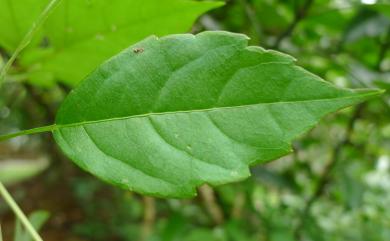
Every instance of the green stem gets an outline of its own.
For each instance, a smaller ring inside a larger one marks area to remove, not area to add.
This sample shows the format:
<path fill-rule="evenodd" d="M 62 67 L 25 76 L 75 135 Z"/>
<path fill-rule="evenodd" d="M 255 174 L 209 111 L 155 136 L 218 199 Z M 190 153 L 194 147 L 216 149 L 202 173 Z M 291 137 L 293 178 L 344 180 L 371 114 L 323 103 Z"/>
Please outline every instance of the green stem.
<path fill-rule="evenodd" d="M 19 207 L 15 201 L 6 189 L 4 185 L 0 182 L 0 193 L 3 198 L 13 211 L 17 217 L 23 224 L 26 229 L 34 240 L 37 241 L 43 241 L 32 225 Z"/>
<path fill-rule="evenodd" d="M 19 54 L 31 41 L 34 35 L 42 25 L 48 17 L 50 14 L 60 2 L 62 0 L 51 0 L 40 15 L 39 15 L 38 19 L 34 22 L 29 30 L 23 38 L 20 43 L 11 57 L 7 62 L 2 69 L 0 73 L 0 85 L 2 84 L 8 71 Z"/>
<path fill-rule="evenodd" d="M 26 135 L 36 134 L 45 132 L 49 132 L 54 130 L 56 126 L 54 123 L 53 125 L 45 126 L 31 129 L 27 130 L 19 131 L 19 132 L 2 135 L 0 137 L 0 142 L 3 141 L 16 137 Z"/>

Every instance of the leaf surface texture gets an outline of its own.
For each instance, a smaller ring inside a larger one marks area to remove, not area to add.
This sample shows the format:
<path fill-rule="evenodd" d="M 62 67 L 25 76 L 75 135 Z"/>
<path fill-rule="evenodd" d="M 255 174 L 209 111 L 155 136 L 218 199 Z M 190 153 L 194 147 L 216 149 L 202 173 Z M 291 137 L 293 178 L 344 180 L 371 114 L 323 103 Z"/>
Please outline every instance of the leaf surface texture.
<path fill-rule="evenodd" d="M 375 90 L 353 90 L 337 88 L 294 64 L 294 58 L 281 53 L 247 45 L 249 39 L 244 35 L 217 31 L 201 33 L 195 36 L 190 34 L 172 35 L 162 38 L 150 37 L 130 47 L 103 64 L 83 81 L 65 100 L 57 116 L 54 134 L 56 140 L 66 154 L 82 168 L 106 181 L 126 189 L 155 196 L 170 197 L 187 197 L 195 195 L 195 188 L 204 183 L 216 185 L 242 180 L 250 175 L 249 166 L 275 159 L 289 153 L 292 140 L 314 126 L 325 115 L 380 94 Z"/>

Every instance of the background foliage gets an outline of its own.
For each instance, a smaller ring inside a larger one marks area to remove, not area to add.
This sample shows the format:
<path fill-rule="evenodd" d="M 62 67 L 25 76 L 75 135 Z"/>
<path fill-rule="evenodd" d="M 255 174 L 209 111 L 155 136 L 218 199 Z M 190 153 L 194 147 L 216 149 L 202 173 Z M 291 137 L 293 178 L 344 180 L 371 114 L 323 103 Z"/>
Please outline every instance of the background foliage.
<path fill-rule="evenodd" d="M 294 143 L 295 153 L 276 161 L 252 168 L 252 177 L 243 182 L 212 189 L 207 186 L 200 187 L 198 198 L 190 200 L 163 200 L 146 197 L 114 188 L 81 171 L 65 158 L 55 146 L 50 135 L 21 137 L 0 145 L 0 180 L 7 182 L 23 209 L 29 212 L 40 209 L 48 210 L 52 215 L 42 230 L 44 240 L 219 240 L 265 240 L 269 241 L 300 240 L 339 240 L 378 241 L 390 239 L 390 211 L 387 207 L 390 202 L 390 96 L 385 96 L 325 118 L 320 125 Z M 245 33 L 251 37 L 251 44 L 284 51 L 298 59 L 297 63 L 336 85 L 355 88 L 370 87 L 390 88 L 390 8 L 388 1 L 362 0 L 230 0 L 224 6 L 202 15 L 192 27 L 191 32 L 206 30 L 226 30 Z M 58 106 L 77 80 L 72 74 L 83 68 L 86 59 L 81 55 L 96 56 L 106 48 L 88 42 L 63 55 L 80 53 L 65 64 L 65 58 L 42 65 L 38 60 L 47 59 L 58 49 L 63 50 L 66 43 L 61 41 L 61 36 L 56 36 L 58 27 L 50 17 L 43 31 L 52 31 L 54 37 L 38 39 L 45 34 L 41 32 L 13 66 L 0 93 L 0 133 L 52 124 Z M 197 15 L 221 4 L 195 2 L 184 4 L 184 0 L 148 2 L 142 7 L 136 4 L 117 9 L 145 9 L 125 16 L 136 20 L 122 20 L 137 31 L 146 31 L 130 40 L 125 35 L 116 35 L 114 40 L 122 42 L 124 47 L 152 33 L 163 34 L 189 31 L 189 27 Z M 8 39 L 14 35 L 4 33 L 17 27 L 5 24 L 4 19 L 11 14 L 10 9 L 2 7 L 0 11 L 0 66 L 8 59 L 16 45 Z M 4 203 L 0 203 L 0 219 L 5 240 L 10 240 L 14 230 L 14 218 Z M 17 8 L 23 21 L 33 20 L 47 1 L 41 1 L 43 5 L 23 6 Z M 85 22 L 95 38 L 93 43 L 103 39 L 97 21 Z M 186 9 L 188 18 L 179 14 L 185 10 L 170 11 L 175 3 Z M 147 15 L 147 5 L 154 3 L 155 15 Z M 52 16 L 61 20 L 61 5 Z M 101 19 L 101 12 L 96 10 L 96 16 L 88 16 L 88 19 Z M 103 10 L 105 1 L 100 0 L 97 5 Z M 115 50 L 103 56 L 111 56 L 120 47 L 114 46 Z M 83 52 L 84 48 L 91 47 L 91 51 Z M 11 1 L 0 0 L 0 5 Z M 94 1 L 79 1 L 87 4 Z M 82 30 L 79 35 L 88 34 Z M 22 1 L 27 4 L 35 1 Z"/>

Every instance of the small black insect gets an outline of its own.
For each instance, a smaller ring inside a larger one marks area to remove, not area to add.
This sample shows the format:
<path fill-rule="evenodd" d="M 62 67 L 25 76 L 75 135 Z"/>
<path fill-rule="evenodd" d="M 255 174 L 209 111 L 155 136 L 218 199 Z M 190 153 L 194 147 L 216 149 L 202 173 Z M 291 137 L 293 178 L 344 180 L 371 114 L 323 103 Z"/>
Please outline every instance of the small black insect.
<path fill-rule="evenodd" d="M 133 51 L 134 53 L 139 54 L 137 53 L 141 53 L 145 50 L 142 48 L 134 48 Z"/>

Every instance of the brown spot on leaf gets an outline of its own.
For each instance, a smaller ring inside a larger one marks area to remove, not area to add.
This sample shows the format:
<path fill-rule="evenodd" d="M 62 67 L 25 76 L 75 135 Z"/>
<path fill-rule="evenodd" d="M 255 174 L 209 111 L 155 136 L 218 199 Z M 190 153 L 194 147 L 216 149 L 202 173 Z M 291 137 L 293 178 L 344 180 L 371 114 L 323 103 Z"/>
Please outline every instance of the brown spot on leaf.
<path fill-rule="evenodd" d="M 133 51 L 134 53 L 138 54 L 143 52 L 145 50 L 142 48 L 134 48 Z"/>

